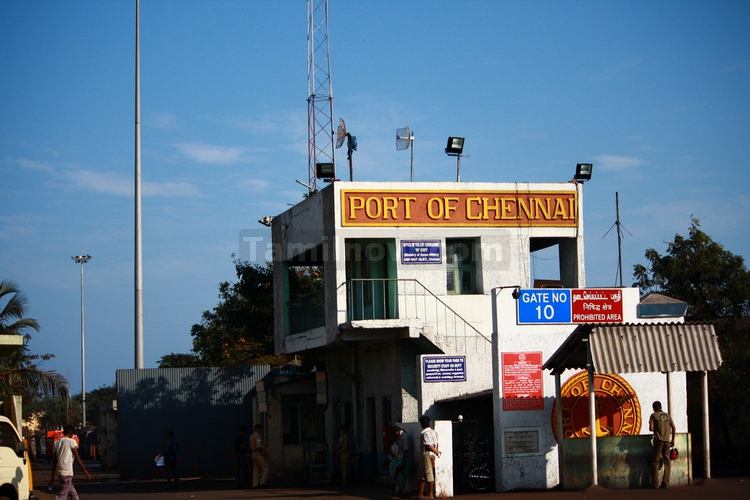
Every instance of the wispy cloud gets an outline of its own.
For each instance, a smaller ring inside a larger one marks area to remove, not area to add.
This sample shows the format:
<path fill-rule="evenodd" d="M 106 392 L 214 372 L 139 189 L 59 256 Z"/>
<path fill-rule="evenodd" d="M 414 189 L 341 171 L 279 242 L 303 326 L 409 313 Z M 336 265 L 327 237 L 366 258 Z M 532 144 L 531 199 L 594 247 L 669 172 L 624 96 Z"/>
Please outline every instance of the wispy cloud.
<path fill-rule="evenodd" d="M 263 191 L 268 189 L 271 184 L 269 180 L 263 179 L 247 179 L 241 182 L 241 184 L 244 187 L 253 191 Z"/>
<path fill-rule="evenodd" d="M 72 186 L 84 190 L 104 194 L 126 197 L 132 197 L 134 193 L 134 186 L 133 179 L 114 172 L 101 172 L 89 170 L 70 170 L 65 172 L 65 176 Z M 201 195 L 198 187 L 192 184 L 181 182 L 157 182 L 143 181 L 142 186 L 142 195 L 149 197 L 191 197 Z"/>
<path fill-rule="evenodd" d="M 55 170 L 54 166 L 48 163 L 25 158 L 21 158 L 13 160 L 16 164 L 22 168 L 29 170 L 48 173 L 53 173 Z"/>
<path fill-rule="evenodd" d="M 241 146 L 222 146 L 202 143 L 188 142 L 175 144 L 175 146 L 184 157 L 194 162 L 213 165 L 229 165 L 236 164 L 246 159 L 248 148 Z"/>
<path fill-rule="evenodd" d="M 150 126 L 161 129 L 171 129 L 177 127 L 179 124 L 177 117 L 175 114 L 168 112 L 155 112 L 148 115 L 147 124 Z"/>
<path fill-rule="evenodd" d="M 623 171 L 630 170 L 645 164 L 646 163 L 642 159 L 631 156 L 619 155 L 605 154 L 594 157 L 596 168 L 604 170 L 615 171 Z"/>

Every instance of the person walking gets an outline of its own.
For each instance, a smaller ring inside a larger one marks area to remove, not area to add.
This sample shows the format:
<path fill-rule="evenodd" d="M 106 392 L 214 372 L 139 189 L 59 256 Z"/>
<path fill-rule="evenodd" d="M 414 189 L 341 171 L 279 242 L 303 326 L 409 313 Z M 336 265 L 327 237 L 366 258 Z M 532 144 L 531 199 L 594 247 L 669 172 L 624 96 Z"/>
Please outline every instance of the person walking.
<path fill-rule="evenodd" d="M 422 450 L 423 464 L 421 475 L 418 484 L 418 498 L 422 499 L 427 498 L 435 498 L 435 460 L 440 457 L 439 444 L 437 432 L 431 426 L 431 421 L 428 416 L 424 415 L 419 418 L 420 425 L 422 429 L 420 437 L 421 446 Z M 423 496 L 425 481 L 428 486 L 429 496 Z"/>
<path fill-rule="evenodd" d="M 653 438 L 651 462 L 651 484 L 653 488 L 667 488 L 669 485 L 671 468 L 670 449 L 674 444 L 676 430 L 672 419 L 668 413 L 662 411 L 662 405 L 660 401 L 655 401 L 652 406 L 653 412 L 649 419 L 649 430 L 653 432 Z M 659 465 L 663 463 L 664 471 L 662 480 L 659 486 Z"/>
<path fill-rule="evenodd" d="M 78 445 L 72 437 L 74 432 L 74 427 L 68 424 L 64 426 L 63 435 L 54 445 L 53 454 L 52 474 L 49 483 L 50 488 L 54 483 L 56 474 L 62 485 L 59 493 L 56 497 L 56 500 L 67 500 L 69 495 L 75 500 L 80 499 L 73 483 L 73 464 L 74 458 L 88 480 L 91 477 L 80 456 L 78 449 Z"/>
<path fill-rule="evenodd" d="M 265 486 L 269 472 L 269 467 L 267 462 L 268 452 L 263 443 L 263 426 L 259 424 L 255 424 L 253 432 L 250 437 L 250 443 L 252 466 L 252 487 L 255 488 Z"/>

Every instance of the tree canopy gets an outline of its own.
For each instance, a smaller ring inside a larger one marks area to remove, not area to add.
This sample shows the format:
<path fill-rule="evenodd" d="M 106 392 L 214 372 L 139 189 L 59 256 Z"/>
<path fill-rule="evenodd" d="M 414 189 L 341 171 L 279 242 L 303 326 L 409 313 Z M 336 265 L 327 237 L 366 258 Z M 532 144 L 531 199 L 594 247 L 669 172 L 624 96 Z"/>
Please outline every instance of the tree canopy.
<path fill-rule="evenodd" d="M 724 364 L 709 377 L 712 426 L 721 432 L 711 434 L 718 445 L 713 447 L 717 463 L 730 463 L 750 447 L 750 438 L 733 430 L 750 427 L 750 403 L 744 381 L 750 379 L 750 274 L 745 265 L 743 257 L 730 252 L 701 230 L 699 220 L 692 217 L 687 237 L 677 234 L 668 245 L 665 255 L 652 248 L 645 251 L 649 265 L 634 265 L 634 277 L 644 292 L 655 291 L 686 301 L 689 305 L 687 320 L 713 322 L 718 338 Z M 688 374 L 688 414 L 699 420 L 700 399 L 694 374 Z M 691 429 L 694 434 L 694 442 L 701 442 L 696 435 L 703 433 L 699 425 Z"/>
<path fill-rule="evenodd" d="M 59 374 L 53 371 L 42 370 L 38 365 L 42 362 L 50 359 L 54 356 L 50 354 L 31 354 L 28 348 L 28 342 L 31 337 L 30 331 L 38 331 L 40 327 L 36 320 L 25 317 L 26 311 L 27 299 L 14 282 L 0 280 L 0 335 L 19 335 L 23 337 L 23 346 L 16 348 L 9 349 L 0 356 L 0 400 L 4 400 L 8 396 L 15 394 L 20 394 L 26 399 L 32 399 L 36 396 L 68 397 L 67 381 Z"/>
<path fill-rule="evenodd" d="M 214 308 L 203 312 L 201 322 L 193 325 L 191 331 L 193 346 L 191 353 L 172 353 L 164 355 L 159 362 L 159 367 L 230 366 L 261 364 L 281 364 L 286 358 L 274 355 L 274 317 L 273 294 L 273 272 L 271 264 L 259 265 L 235 260 L 235 272 L 238 281 L 219 283 L 219 302 Z"/>
<path fill-rule="evenodd" d="M 668 243 L 666 254 L 663 255 L 653 248 L 646 250 L 645 256 L 649 263 L 649 267 L 639 264 L 634 267 L 634 276 L 643 292 L 656 291 L 686 301 L 689 305 L 689 318 L 696 320 L 713 320 L 731 317 L 747 316 L 750 311 L 750 274 L 746 267 L 742 256 L 736 255 L 726 249 L 701 230 L 699 220 L 693 216 L 687 237 L 677 234 L 672 242 Z"/>

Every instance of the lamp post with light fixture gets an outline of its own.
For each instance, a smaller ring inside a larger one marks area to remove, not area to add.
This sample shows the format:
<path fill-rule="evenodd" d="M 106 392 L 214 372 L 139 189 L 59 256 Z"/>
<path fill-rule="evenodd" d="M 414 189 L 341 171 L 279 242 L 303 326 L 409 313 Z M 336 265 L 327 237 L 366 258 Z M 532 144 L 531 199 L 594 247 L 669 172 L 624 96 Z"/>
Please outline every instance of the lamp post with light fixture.
<path fill-rule="evenodd" d="M 82 412 L 82 427 L 86 427 L 86 392 L 85 359 L 85 325 L 84 302 L 84 273 L 83 269 L 85 264 L 91 259 L 91 255 L 79 255 L 71 257 L 75 263 L 80 264 L 80 331 L 81 353 L 81 376 Z"/>
<path fill-rule="evenodd" d="M 460 160 L 463 152 L 465 137 L 456 137 L 452 136 L 448 138 L 447 144 L 445 149 L 445 153 L 449 156 L 456 156 L 456 182 L 460 182 Z"/>

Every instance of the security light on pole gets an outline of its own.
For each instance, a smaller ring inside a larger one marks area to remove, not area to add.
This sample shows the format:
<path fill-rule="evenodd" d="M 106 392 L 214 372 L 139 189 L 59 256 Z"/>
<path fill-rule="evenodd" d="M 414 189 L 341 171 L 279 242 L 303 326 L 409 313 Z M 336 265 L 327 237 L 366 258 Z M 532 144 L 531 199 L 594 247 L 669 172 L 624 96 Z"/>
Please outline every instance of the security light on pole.
<path fill-rule="evenodd" d="M 465 138 L 463 137 L 456 137 L 452 136 L 448 138 L 447 144 L 445 149 L 445 153 L 449 156 L 456 156 L 456 182 L 460 182 L 460 160 L 462 156 L 464 146 Z"/>
<path fill-rule="evenodd" d="M 86 383 L 85 360 L 85 322 L 84 299 L 84 266 L 92 257 L 88 255 L 79 255 L 71 257 L 75 263 L 80 264 L 80 331 L 81 353 L 81 384 L 82 406 L 82 427 L 85 427 L 87 422 L 86 413 Z"/>

